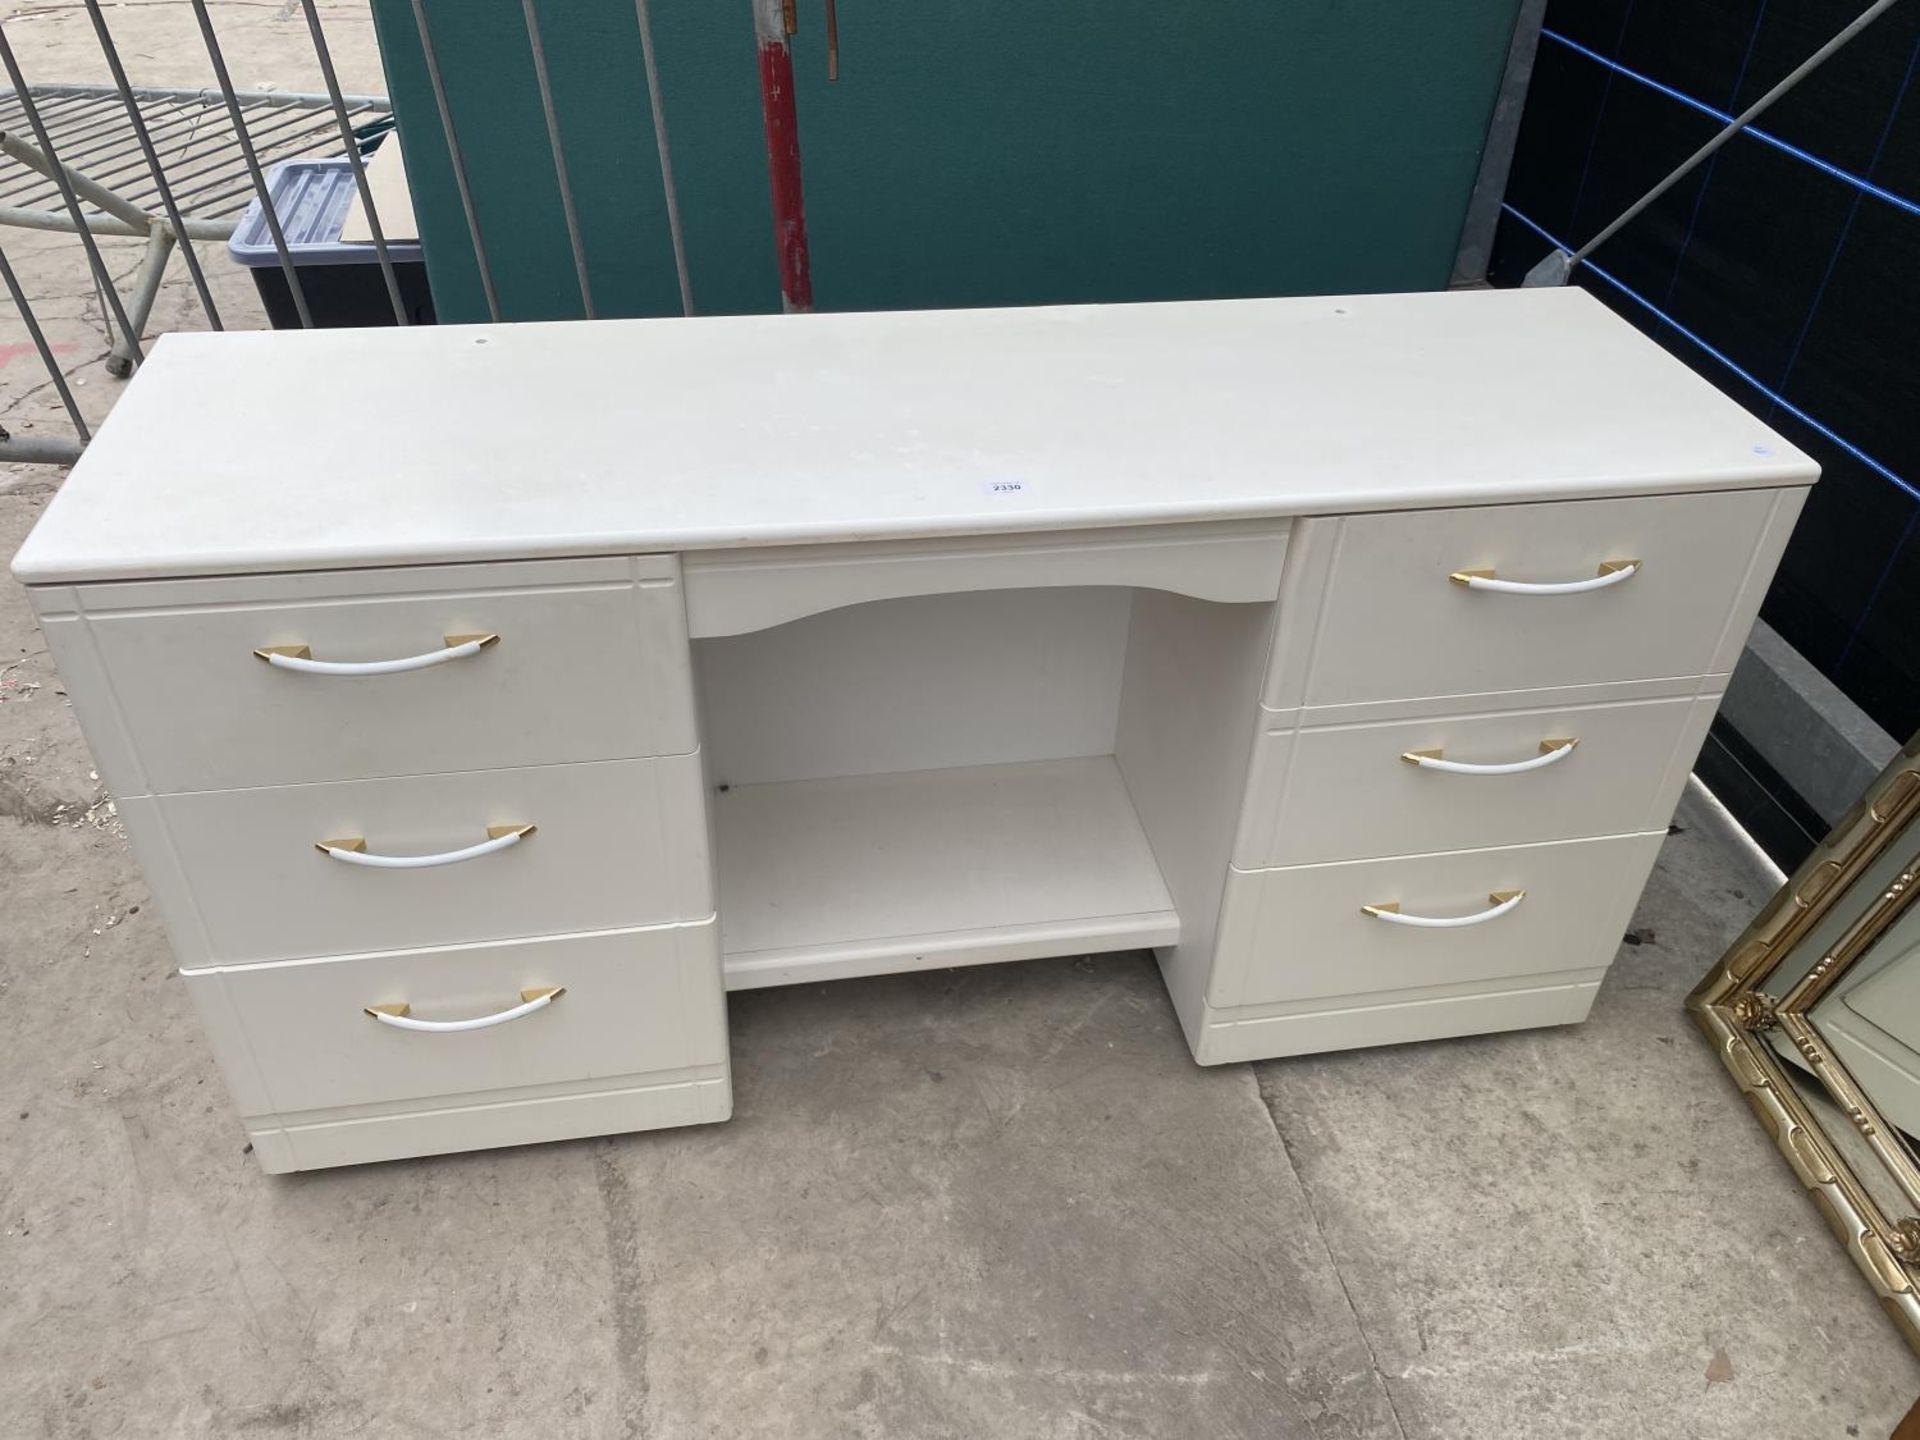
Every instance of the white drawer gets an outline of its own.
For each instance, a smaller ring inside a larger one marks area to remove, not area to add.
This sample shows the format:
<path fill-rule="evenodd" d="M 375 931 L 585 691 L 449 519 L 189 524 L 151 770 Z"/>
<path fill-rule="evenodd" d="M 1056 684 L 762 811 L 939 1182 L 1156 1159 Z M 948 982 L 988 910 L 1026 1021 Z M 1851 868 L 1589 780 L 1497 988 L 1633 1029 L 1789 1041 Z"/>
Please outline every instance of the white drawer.
<path fill-rule="evenodd" d="M 1729 670 L 1805 492 L 1732 491 L 1715 493 L 1362 515 L 1334 521 L 1323 562 L 1328 568 L 1323 608 L 1311 633 L 1297 633 L 1302 611 L 1283 623 L 1266 703 L 1276 709 L 1724 673 Z M 1496 580 L 1539 584 L 1602 581 L 1602 567 L 1621 561 L 1640 562 L 1625 578 L 1599 589 L 1553 595 L 1476 590 L 1449 578 L 1457 572 L 1492 571 Z"/>
<path fill-rule="evenodd" d="M 1245 870 L 1651 831 L 1666 825 L 1715 710 L 1717 697 L 1432 717 L 1414 721 L 1294 730 L 1290 717 L 1258 738 L 1233 863 Z M 1512 763 L 1538 767 L 1511 773 L 1497 772 Z M 1428 763 L 1419 766 L 1402 757 L 1418 751 Z M 1478 767 L 1459 772 L 1436 768 L 1448 764 Z"/>
<path fill-rule="evenodd" d="M 183 973 L 239 1111 L 251 1117 L 472 1094 L 578 1081 L 631 1082 L 647 1073 L 727 1063 L 727 1041 L 715 923 Z M 474 1020 L 524 1010 L 506 1022 L 457 1032 L 426 1032 L 395 1027 L 366 1013 L 373 1006 L 406 1007 L 405 1019 L 434 1022 Z M 538 992 L 558 987 L 563 992 L 541 1004 Z"/>
<path fill-rule="evenodd" d="M 696 747 L 683 605 L 673 557 L 642 557 L 82 586 L 35 593 L 50 645 L 78 703 L 110 787 L 123 796 L 686 753 Z M 388 661 L 444 653 L 451 637 L 498 635 L 479 652 L 418 669 L 371 675 L 299 672 L 262 661 L 255 649 L 303 646 L 323 664 Z"/>
<path fill-rule="evenodd" d="M 691 756 L 138 798 L 122 802 L 120 812 L 164 910 L 176 953 L 184 966 L 333 955 L 703 919 L 714 910 L 700 757 Z M 503 849 L 431 868 L 372 868 L 320 852 L 318 843 L 361 838 L 369 856 L 438 856 L 487 842 L 491 828 L 530 825 L 535 832 Z"/>
<path fill-rule="evenodd" d="M 1218 1008 L 1396 990 L 1606 966 L 1615 952 L 1664 835 L 1655 834 L 1275 870 L 1229 871 L 1207 1001 Z M 1525 892 L 1517 905 L 1461 928 L 1419 928 L 1364 914 L 1363 907 L 1396 904 L 1407 917 L 1478 917 L 1496 909 L 1491 895 Z"/>

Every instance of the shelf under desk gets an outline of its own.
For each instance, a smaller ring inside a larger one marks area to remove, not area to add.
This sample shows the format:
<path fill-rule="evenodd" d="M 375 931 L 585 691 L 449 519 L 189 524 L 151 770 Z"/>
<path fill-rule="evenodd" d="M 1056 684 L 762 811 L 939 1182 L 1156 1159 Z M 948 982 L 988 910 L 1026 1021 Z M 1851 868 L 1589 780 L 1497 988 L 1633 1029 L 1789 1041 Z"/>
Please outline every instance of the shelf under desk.
<path fill-rule="evenodd" d="M 1179 919 L 1114 760 L 1105 756 L 735 786 L 715 796 L 725 984 L 731 990 L 912 970 L 1173 944 L 1179 937 Z"/>

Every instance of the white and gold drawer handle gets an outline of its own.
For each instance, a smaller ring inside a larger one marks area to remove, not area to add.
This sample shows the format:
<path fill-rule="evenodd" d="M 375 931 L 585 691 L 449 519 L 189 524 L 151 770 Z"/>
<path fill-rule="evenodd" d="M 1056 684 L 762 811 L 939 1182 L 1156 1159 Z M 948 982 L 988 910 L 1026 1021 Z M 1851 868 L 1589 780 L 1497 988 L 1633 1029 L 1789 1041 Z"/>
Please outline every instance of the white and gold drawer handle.
<path fill-rule="evenodd" d="M 1448 760 L 1441 749 L 1434 749 L 1403 752 L 1400 759 L 1419 768 L 1454 774 L 1490 776 L 1517 774 L 1547 768 L 1567 758 L 1579 744 L 1577 737 L 1543 739 L 1539 744 L 1539 754 L 1524 760 L 1502 763 L 1482 763 Z"/>
<path fill-rule="evenodd" d="M 367 852 L 364 837 L 347 837 L 316 842 L 314 848 L 334 861 L 373 868 L 400 869 L 430 868 L 463 862 L 510 848 L 536 832 L 536 825 L 530 824 L 488 827 L 488 840 L 457 850 L 425 855 L 386 855 Z"/>
<path fill-rule="evenodd" d="M 1595 578 L 1560 582 L 1537 582 L 1500 579 L 1494 569 L 1461 570 L 1450 573 L 1450 581 L 1472 590 L 1510 594 L 1544 596 L 1575 594 L 1606 589 L 1624 583 L 1640 571 L 1643 563 L 1637 559 L 1603 561 Z"/>
<path fill-rule="evenodd" d="M 303 643 L 257 648 L 252 653 L 274 667 L 303 673 L 337 676 L 377 676 L 425 669 L 475 655 L 499 642 L 497 633 L 445 635 L 443 648 L 417 655 L 387 660 L 356 662 L 325 661 L 312 658 L 311 648 Z"/>
<path fill-rule="evenodd" d="M 404 1002 L 367 1006 L 364 1012 L 377 1021 L 394 1028 L 435 1033 L 452 1033 L 486 1029 L 525 1017 L 547 1007 L 566 992 L 564 986 L 520 990 L 521 1003 L 499 1012 L 467 1019 L 439 1021 L 418 1019 L 411 1016 L 409 1005 Z"/>
<path fill-rule="evenodd" d="M 1490 906 L 1484 910 L 1463 916 L 1440 917 L 1403 914 L 1398 901 L 1362 906 L 1362 913 L 1370 917 L 1402 926 L 1443 929 L 1463 928 L 1487 923 L 1513 911 L 1525 898 L 1525 890 L 1494 891 L 1489 895 Z"/>

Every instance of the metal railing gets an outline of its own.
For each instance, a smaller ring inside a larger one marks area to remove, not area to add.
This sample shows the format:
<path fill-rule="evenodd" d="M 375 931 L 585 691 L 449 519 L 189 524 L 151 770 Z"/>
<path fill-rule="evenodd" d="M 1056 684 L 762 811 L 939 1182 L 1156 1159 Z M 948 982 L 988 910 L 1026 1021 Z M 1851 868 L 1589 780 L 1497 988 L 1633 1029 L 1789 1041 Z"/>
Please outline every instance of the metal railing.
<path fill-rule="evenodd" d="M 133 86 L 101 0 L 83 0 L 111 84 L 29 83 L 4 21 L 0 23 L 0 61 L 11 89 L 0 93 L 0 225 L 76 235 L 107 323 L 109 374 L 125 376 L 143 361 L 143 338 L 172 256 L 178 250 L 209 328 L 225 327 L 198 246 L 227 241 L 248 202 L 256 202 L 299 325 L 313 326 L 315 315 L 270 186 L 269 166 L 296 156 L 329 153 L 346 159 L 396 325 L 412 320 L 362 155 L 372 137 L 391 125 L 385 97 L 343 93 L 316 0 L 298 0 L 325 92 L 302 94 L 236 89 L 207 0 L 189 0 L 213 84 L 200 90 Z M 756 34 L 771 174 L 774 228 L 785 309 L 807 309 L 810 291 L 791 80 L 792 0 L 737 0 L 742 30 Z M 599 315 L 544 38 L 567 15 L 565 0 L 519 0 L 582 313 Z M 408 0 L 440 135 L 488 316 L 498 322 L 504 315 L 427 0 Z M 70 439 L 12 435 L 0 415 L 0 461 L 71 462 L 90 438 L 89 426 L 2 242 L 0 276 L 71 424 Z M 658 153 L 665 213 L 682 313 L 694 314 L 694 300 L 647 0 L 633 0 L 647 106 Z M 146 239 L 146 253 L 123 297 L 97 241 L 105 237 Z M 453 0 L 434 0 L 441 29 L 461 22 Z"/>
<path fill-rule="evenodd" d="M 193 242 L 227 240 L 238 214 L 255 193 L 250 175 L 236 169 L 222 150 L 235 139 L 226 98 L 219 91 L 88 85 L 56 85 L 0 93 L 0 152 L 23 167 L 0 182 L 0 226 L 77 233 L 78 223 L 63 207 L 62 177 L 91 207 L 84 221 L 93 234 L 143 238 L 149 242 L 126 305 L 132 331 L 143 332 L 177 243 L 209 321 L 218 327 L 219 315 Z M 278 160 L 308 153 L 335 142 L 329 96 L 246 90 L 234 93 L 233 104 L 254 117 L 254 128 Z M 385 96 L 344 96 L 345 107 L 366 128 L 384 129 L 388 112 Z M 129 374 L 136 358 L 123 331 L 113 339 L 106 367 L 115 377 Z M 59 156 L 62 178 L 47 150 L 23 137 L 20 126 L 37 120 Z M 157 147 L 179 151 L 170 181 Z M 109 62 L 124 81 L 116 53 Z M 157 200 L 165 215 L 151 212 Z"/>
<path fill-rule="evenodd" d="M 216 86 L 204 90 L 134 87 L 99 0 L 83 0 L 113 84 L 30 84 L 4 24 L 0 24 L 0 61 L 11 89 L 0 96 L 0 151 L 19 166 L 0 181 L 0 226 L 69 232 L 77 236 L 110 323 L 109 373 L 125 376 L 144 359 L 142 338 L 173 250 L 179 248 L 209 327 L 225 328 L 194 242 L 224 242 L 248 200 L 257 200 L 303 326 L 313 323 L 305 293 L 270 192 L 262 155 L 278 160 L 339 146 L 353 172 L 397 323 L 409 322 L 360 152 L 370 121 L 382 129 L 389 109 L 385 97 L 342 93 L 314 0 L 301 0 L 326 92 L 324 96 L 235 89 L 205 0 L 190 0 Z M 0 243 L 0 276 L 74 429 L 71 439 L 18 436 L 0 424 L 0 460 L 71 462 L 91 437 L 90 429 L 13 265 Z M 144 238 L 148 245 L 129 296 L 123 299 L 97 242 L 99 236 Z M 161 151 L 177 151 L 170 168 Z"/>

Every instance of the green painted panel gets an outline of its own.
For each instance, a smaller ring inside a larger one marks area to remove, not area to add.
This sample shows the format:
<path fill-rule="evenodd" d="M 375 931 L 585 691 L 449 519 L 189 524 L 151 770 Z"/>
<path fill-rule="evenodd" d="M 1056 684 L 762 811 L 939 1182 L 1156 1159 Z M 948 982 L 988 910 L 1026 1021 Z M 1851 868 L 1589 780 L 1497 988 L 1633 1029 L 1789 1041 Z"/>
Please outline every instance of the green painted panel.
<path fill-rule="evenodd" d="M 1519 0 L 1412 6 L 1390 0 L 1191 0 L 924 1 L 838 0 L 842 79 L 828 84 L 820 6 L 804 0 L 794 56 L 816 303 L 827 310 L 1438 288 L 1446 281 Z M 653 0 L 650 6 L 697 308 L 706 314 L 778 309 L 749 0 Z M 679 310 L 632 0 L 542 0 L 542 29 L 598 307 L 602 314 L 671 314 Z M 518 320 L 582 313 L 518 0 L 441 0 L 427 9 L 504 314 Z M 408 0 L 373 0 L 439 312 L 444 320 L 483 319 L 486 311 Z"/>
<path fill-rule="evenodd" d="M 634 8 L 623 0 L 546 0 L 541 30 L 597 308 L 605 315 L 672 314 L 680 310 Z M 503 315 L 516 320 L 578 317 L 582 310 L 519 0 L 444 0 L 426 10 Z M 744 6 L 734 26 L 715 23 L 707 6 L 655 2 L 652 10 L 696 297 L 716 312 L 778 309 L 778 283 L 770 250 L 754 41 Z M 374 0 L 374 16 L 438 311 L 443 321 L 483 320 L 487 307 L 409 0 Z"/>

